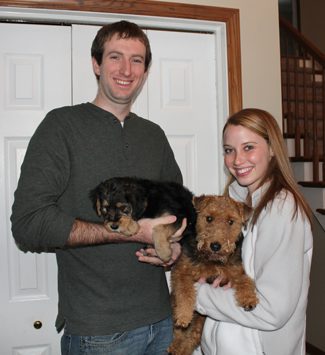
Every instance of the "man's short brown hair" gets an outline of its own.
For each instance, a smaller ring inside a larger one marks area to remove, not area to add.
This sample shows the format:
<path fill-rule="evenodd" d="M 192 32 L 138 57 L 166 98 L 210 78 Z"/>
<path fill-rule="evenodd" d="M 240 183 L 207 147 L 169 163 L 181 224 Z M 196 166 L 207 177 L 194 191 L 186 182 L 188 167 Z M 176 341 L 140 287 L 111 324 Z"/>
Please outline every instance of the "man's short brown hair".
<path fill-rule="evenodd" d="M 105 42 L 110 39 L 116 34 L 119 38 L 128 38 L 137 39 L 143 43 L 145 47 L 146 51 L 145 60 L 145 71 L 147 71 L 149 66 L 151 62 L 152 57 L 150 45 L 147 35 L 143 31 L 137 24 L 123 20 L 121 21 L 105 25 L 98 31 L 96 36 L 92 43 L 91 52 L 91 56 L 97 61 L 98 65 L 101 65 L 103 56 Z"/>

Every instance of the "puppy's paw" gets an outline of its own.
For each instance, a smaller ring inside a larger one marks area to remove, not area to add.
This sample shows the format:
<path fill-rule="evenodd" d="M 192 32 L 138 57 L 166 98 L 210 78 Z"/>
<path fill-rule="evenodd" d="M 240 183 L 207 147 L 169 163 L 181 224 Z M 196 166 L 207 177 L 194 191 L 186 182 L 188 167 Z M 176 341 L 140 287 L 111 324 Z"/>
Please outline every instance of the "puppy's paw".
<path fill-rule="evenodd" d="M 158 248 L 158 249 L 155 247 L 156 252 L 159 258 L 166 263 L 171 260 L 172 254 L 171 249 L 169 247 L 163 248 Z"/>
<path fill-rule="evenodd" d="M 237 293 L 237 299 L 239 306 L 241 306 L 244 310 L 248 312 L 254 310 L 256 307 L 258 303 L 258 299 L 256 293 L 254 292 L 250 294 L 248 293 L 241 295 Z"/>
<path fill-rule="evenodd" d="M 175 326 L 178 327 L 183 328 L 187 328 L 190 324 L 192 320 L 192 316 L 185 316 L 177 318 L 175 320 Z"/>
<path fill-rule="evenodd" d="M 155 234 L 153 236 L 154 245 L 157 255 L 160 259 L 166 263 L 171 260 L 172 255 L 172 251 L 171 246 L 166 237 L 165 239 L 164 236 L 158 235 L 156 231 Z"/>
<path fill-rule="evenodd" d="M 254 309 L 255 309 L 256 305 L 247 305 L 243 307 L 246 312 L 250 312 L 251 311 Z"/>
<path fill-rule="evenodd" d="M 104 225 L 107 230 L 114 233 L 119 233 L 127 237 L 134 235 L 138 232 L 140 228 L 139 224 L 135 221 L 129 218 L 124 218 L 122 217 L 117 223 L 109 221 L 104 221 Z"/>
<path fill-rule="evenodd" d="M 131 236 L 137 234 L 140 228 L 139 224 L 135 221 L 131 219 L 129 219 L 126 223 L 125 233 L 123 233 L 127 236 Z"/>
<path fill-rule="evenodd" d="M 243 307 L 245 311 L 251 311 L 255 309 L 258 303 L 258 299 L 255 293 L 250 297 L 250 298 L 246 300 L 242 306 Z"/>

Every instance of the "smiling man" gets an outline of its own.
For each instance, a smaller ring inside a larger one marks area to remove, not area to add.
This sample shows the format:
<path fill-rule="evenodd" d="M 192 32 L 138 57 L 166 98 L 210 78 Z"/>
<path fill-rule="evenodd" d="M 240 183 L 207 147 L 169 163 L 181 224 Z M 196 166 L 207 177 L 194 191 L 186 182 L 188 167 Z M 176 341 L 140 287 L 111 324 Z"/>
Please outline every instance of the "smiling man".
<path fill-rule="evenodd" d="M 163 267 L 158 267 L 137 261 L 136 253 L 152 242 L 152 229 L 157 224 L 174 222 L 175 216 L 168 216 L 157 219 L 140 221 L 141 228 L 137 235 L 130 237 L 110 232 L 103 226 L 91 203 L 89 192 L 102 181 L 117 176 L 135 176 L 141 178 L 182 182 L 182 176 L 164 132 L 159 126 L 130 112 L 131 106 L 146 80 L 151 60 L 151 52 L 148 38 L 136 24 L 124 21 L 103 26 L 98 32 L 93 42 L 91 51 L 93 67 L 98 83 L 98 91 L 94 101 L 74 106 L 57 108 L 47 114 L 30 141 L 22 167 L 11 218 L 13 235 L 17 243 L 23 250 L 36 251 L 54 250 L 57 256 L 58 268 L 59 307 L 56 325 L 59 332 L 64 327 L 61 343 L 62 355 L 77 355 L 86 353 L 90 355 L 107 354 L 157 355 L 165 354 L 172 337 L 172 325 L 169 293 Z M 143 257 L 151 260 L 154 265 L 163 265 L 162 261 L 151 254 Z M 175 244 L 171 264 L 179 253 L 179 247 Z"/>

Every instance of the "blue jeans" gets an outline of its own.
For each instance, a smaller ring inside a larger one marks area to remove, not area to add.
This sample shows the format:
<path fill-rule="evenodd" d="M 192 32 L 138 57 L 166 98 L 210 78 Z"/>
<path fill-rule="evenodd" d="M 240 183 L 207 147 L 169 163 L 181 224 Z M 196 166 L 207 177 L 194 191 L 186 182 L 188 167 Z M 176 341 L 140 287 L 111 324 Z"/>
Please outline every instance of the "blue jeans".
<path fill-rule="evenodd" d="M 108 335 L 98 336 L 84 336 L 70 335 L 65 332 L 61 339 L 61 355 L 104 355 L 108 354 L 117 355 L 166 355 L 168 346 L 169 346 L 172 340 L 173 327 L 172 324 L 172 318 L 170 316 L 162 321 L 146 326 L 141 327 L 130 331 Z"/>

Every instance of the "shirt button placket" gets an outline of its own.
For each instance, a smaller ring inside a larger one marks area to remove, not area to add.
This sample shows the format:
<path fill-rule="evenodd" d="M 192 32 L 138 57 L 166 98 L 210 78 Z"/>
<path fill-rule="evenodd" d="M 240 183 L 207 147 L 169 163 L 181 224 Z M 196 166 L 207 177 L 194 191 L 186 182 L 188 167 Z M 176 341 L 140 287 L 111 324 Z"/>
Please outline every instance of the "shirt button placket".
<path fill-rule="evenodd" d="M 127 139 L 123 133 L 123 137 L 124 151 L 124 155 L 126 160 L 130 159 L 129 158 L 129 143 Z"/>

